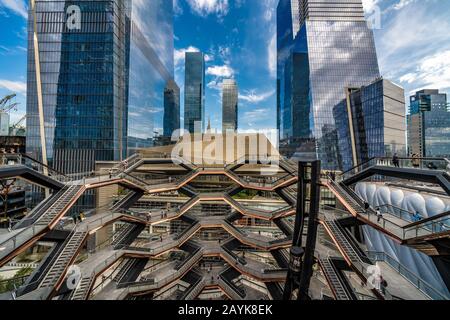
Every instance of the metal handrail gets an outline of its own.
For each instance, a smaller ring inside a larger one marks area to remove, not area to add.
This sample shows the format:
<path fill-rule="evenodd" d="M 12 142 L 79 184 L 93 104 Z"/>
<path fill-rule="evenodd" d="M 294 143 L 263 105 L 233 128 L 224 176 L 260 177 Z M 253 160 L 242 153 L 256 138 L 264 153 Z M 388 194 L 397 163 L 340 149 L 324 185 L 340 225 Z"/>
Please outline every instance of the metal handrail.
<path fill-rule="evenodd" d="M 384 252 L 378 252 L 368 251 L 367 253 L 370 259 L 377 261 L 382 261 L 387 263 L 401 275 L 413 284 L 416 288 L 429 297 L 434 300 L 449 300 L 450 298 L 447 294 L 440 292 L 434 288 L 419 276 L 414 273 L 391 256 Z"/>
<path fill-rule="evenodd" d="M 408 167 L 424 169 L 428 169 L 428 166 L 432 163 L 436 166 L 435 162 L 443 162 L 444 166 L 443 170 L 449 172 L 450 170 L 450 163 L 449 159 L 445 158 L 430 158 L 424 157 L 418 158 L 400 157 L 398 158 L 400 167 Z M 350 174 L 354 174 L 361 171 L 376 165 L 380 163 L 385 166 L 391 167 L 394 166 L 393 162 L 393 158 L 385 157 L 374 157 L 338 175 L 341 177 L 345 177 Z M 418 165 L 414 166 L 414 163 L 418 163 Z M 437 166 L 436 169 L 440 169 Z M 430 170 L 435 170 L 434 168 Z"/>

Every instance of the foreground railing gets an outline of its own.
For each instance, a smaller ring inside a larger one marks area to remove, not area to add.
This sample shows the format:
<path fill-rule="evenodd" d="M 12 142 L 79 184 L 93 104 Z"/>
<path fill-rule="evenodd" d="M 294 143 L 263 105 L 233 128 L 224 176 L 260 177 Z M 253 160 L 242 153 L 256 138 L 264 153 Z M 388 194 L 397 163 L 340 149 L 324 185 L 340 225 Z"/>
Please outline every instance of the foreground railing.
<path fill-rule="evenodd" d="M 429 297 L 434 300 L 448 300 L 450 299 L 448 295 L 440 292 L 434 288 L 429 284 L 411 271 L 391 256 L 384 252 L 376 252 L 368 251 L 368 257 L 372 260 L 376 262 L 378 261 L 385 262 L 389 265 L 401 275 L 414 285 L 416 288 Z"/>

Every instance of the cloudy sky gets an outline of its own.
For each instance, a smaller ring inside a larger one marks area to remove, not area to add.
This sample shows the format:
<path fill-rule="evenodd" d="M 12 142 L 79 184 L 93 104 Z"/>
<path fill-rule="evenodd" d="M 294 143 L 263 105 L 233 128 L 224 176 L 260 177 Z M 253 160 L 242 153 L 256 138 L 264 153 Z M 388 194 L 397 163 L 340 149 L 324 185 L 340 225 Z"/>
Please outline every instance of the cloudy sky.
<path fill-rule="evenodd" d="M 238 81 L 240 92 L 239 122 L 242 129 L 265 129 L 275 127 L 276 121 L 275 75 L 276 69 L 275 35 L 276 7 L 278 0 L 174 0 L 176 14 L 175 19 L 175 73 L 177 81 L 182 89 L 184 80 L 184 52 L 200 50 L 207 54 L 207 104 L 206 117 L 211 119 L 213 127 L 219 128 L 221 123 L 221 109 L 220 84 L 223 78 L 234 77 Z M 426 87 L 437 88 L 450 93 L 450 0 L 363 0 L 368 17 L 373 17 L 376 12 L 381 13 L 381 23 L 375 31 L 375 35 L 380 65 L 383 75 L 387 78 L 405 87 L 407 95 L 416 90 Z M 22 103 L 20 110 L 12 117 L 17 120 L 25 110 L 26 76 L 26 0 L 0 0 L 0 83 L 0 95 L 2 96 L 13 91 L 19 94 L 18 101 Z"/>

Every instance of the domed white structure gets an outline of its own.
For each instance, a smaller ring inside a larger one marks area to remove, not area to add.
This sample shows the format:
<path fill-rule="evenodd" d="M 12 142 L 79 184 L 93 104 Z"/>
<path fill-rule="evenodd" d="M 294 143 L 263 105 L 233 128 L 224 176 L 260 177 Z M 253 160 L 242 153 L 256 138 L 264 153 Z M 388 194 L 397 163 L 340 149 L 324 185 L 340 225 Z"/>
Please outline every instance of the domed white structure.
<path fill-rule="evenodd" d="M 432 217 L 450 210 L 450 198 L 446 197 L 440 198 L 436 196 L 388 186 L 380 184 L 367 182 L 361 182 L 356 185 L 355 191 L 363 200 L 368 202 L 374 208 L 380 206 L 389 205 L 394 206 L 389 208 L 383 208 L 383 212 L 392 213 L 396 211 L 406 210 L 413 214 L 417 212 L 424 218 Z M 443 292 L 448 292 L 447 288 L 444 283 L 432 259 L 428 256 L 418 251 L 406 246 L 400 245 L 382 233 L 368 226 L 364 226 L 363 230 L 369 251 L 383 252 L 387 253 L 409 269 L 417 274 L 426 281 Z"/>

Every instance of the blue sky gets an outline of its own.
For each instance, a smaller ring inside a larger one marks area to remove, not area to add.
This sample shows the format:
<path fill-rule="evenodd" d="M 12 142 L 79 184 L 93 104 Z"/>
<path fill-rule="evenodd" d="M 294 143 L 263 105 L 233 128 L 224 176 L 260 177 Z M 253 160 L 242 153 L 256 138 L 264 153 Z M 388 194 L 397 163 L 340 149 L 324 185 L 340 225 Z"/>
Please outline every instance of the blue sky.
<path fill-rule="evenodd" d="M 178 83 L 183 90 L 184 74 L 184 51 L 201 50 L 207 54 L 207 82 L 206 117 L 211 119 L 213 127 L 221 128 L 221 98 L 219 89 L 221 81 L 224 77 L 235 77 L 240 89 L 239 121 L 241 129 L 266 129 L 275 127 L 276 121 L 275 74 L 276 58 L 275 25 L 277 0 L 174 0 L 176 10 L 175 25 L 175 75 Z M 385 77 L 405 87 L 407 96 L 415 90 L 427 87 L 437 88 L 450 93 L 450 0 L 363 0 L 368 17 L 378 10 L 381 14 L 381 28 L 374 30 L 381 70 Z M 22 104 L 18 112 L 12 116 L 16 120 L 24 113 L 26 88 L 26 0 L 0 0 L 0 83 L 0 97 L 12 91 L 19 93 L 17 101 Z"/>

